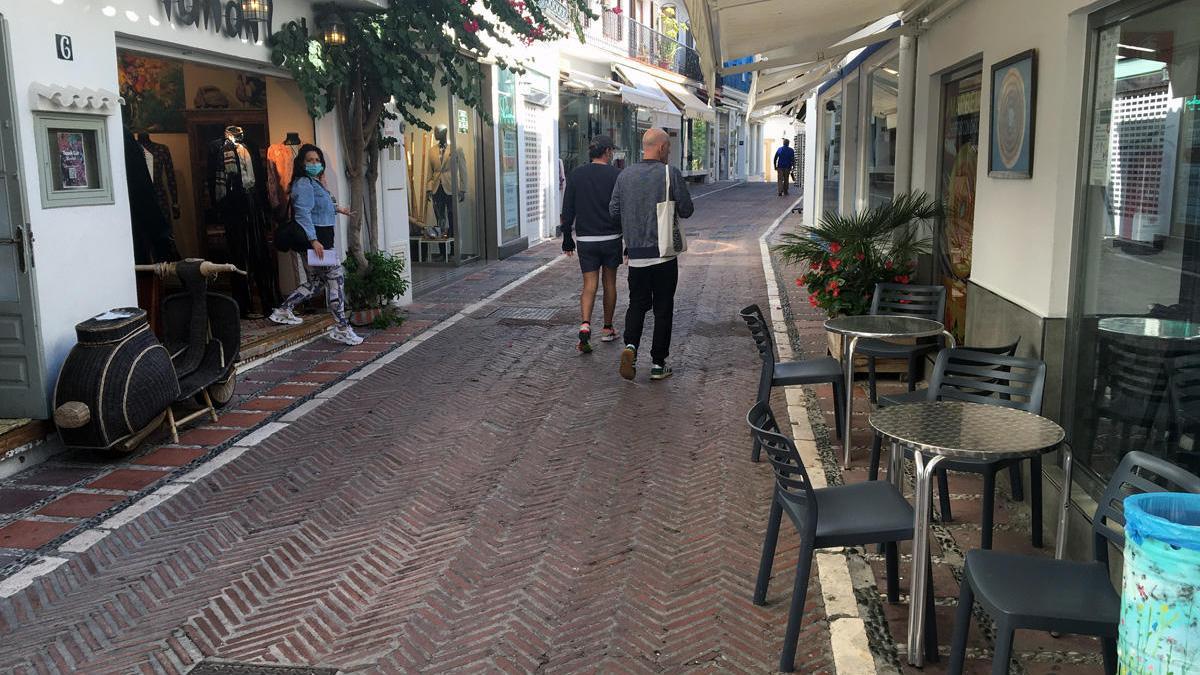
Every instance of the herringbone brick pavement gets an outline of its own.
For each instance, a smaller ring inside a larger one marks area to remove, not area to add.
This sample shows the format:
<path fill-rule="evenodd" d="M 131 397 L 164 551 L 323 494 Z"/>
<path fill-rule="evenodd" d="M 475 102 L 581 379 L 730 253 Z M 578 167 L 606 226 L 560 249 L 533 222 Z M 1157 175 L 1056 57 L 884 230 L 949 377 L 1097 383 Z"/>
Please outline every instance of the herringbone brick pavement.
<path fill-rule="evenodd" d="M 767 672 L 780 651 L 795 554 L 794 534 L 783 537 L 767 607 L 749 603 L 772 483 L 767 465 L 749 463 L 744 417 L 758 376 L 757 358 L 735 311 L 766 296 L 757 237 L 782 208 L 765 184 L 729 189 L 698 202 L 697 216 L 687 222 L 692 250 L 683 258 L 672 361 L 677 374 L 661 384 L 647 381 L 648 362 L 632 384 L 618 378 L 616 342 L 584 357 L 573 350 L 578 268 L 566 260 L 401 356 L 325 404 L 0 604 L 0 668 L 19 673 L 184 672 L 202 658 L 334 666 L 356 672 Z M 832 672 L 828 632 L 814 574 L 797 664 L 798 673 Z M 550 319 L 528 320 L 491 316 L 501 307 L 562 309 Z"/>

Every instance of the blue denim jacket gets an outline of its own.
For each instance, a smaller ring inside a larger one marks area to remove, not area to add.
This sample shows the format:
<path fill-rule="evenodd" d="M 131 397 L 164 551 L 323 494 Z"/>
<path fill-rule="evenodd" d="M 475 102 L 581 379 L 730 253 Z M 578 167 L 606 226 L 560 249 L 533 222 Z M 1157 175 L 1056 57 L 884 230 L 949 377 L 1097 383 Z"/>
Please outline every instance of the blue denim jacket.
<path fill-rule="evenodd" d="M 327 189 L 318 181 L 306 176 L 294 181 L 291 188 L 291 195 L 294 219 L 303 229 L 309 241 L 317 239 L 316 226 L 333 227 L 336 222 L 335 202 Z"/>

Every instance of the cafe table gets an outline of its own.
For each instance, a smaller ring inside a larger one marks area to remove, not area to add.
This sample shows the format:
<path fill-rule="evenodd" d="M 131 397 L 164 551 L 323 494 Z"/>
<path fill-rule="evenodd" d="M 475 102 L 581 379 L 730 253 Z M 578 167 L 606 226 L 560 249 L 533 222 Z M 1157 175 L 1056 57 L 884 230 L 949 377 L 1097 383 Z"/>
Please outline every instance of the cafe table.
<path fill-rule="evenodd" d="M 845 423 L 843 436 L 844 452 L 843 467 L 849 466 L 852 443 L 851 424 L 853 412 L 854 371 L 854 358 L 855 350 L 860 339 L 916 339 L 940 335 L 946 336 L 946 347 L 954 347 L 956 343 L 952 334 L 947 331 L 942 323 L 934 320 L 917 317 L 898 315 L 859 315 L 832 318 L 824 322 L 825 331 L 841 335 L 841 360 L 845 373 L 846 388 Z"/>
<path fill-rule="evenodd" d="M 914 533 L 911 578 L 908 643 L 908 660 L 911 665 L 923 666 L 924 652 L 920 645 L 924 628 L 931 502 L 931 478 L 936 467 L 944 459 L 993 461 L 1028 458 L 1057 449 L 1065 437 L 1063 429 L 1051 420 L 1028 412 L 998 405 L 989 405 L 953 400 L 944 400 L 903 404 L 880 409 L 871 415 L 870 424 L 880 434 L 891 440 L 889 478 L 903 494 L 902 471 L 904 456 L 900 446 L 911 448 L 914 457 L 916 478 L 914 492 Z M 1069 448 L 1062 445 L 1064 474 L 1055 556 L 1061 560 L 1064 553 L 1072 469 L 1072 460 Z"/>

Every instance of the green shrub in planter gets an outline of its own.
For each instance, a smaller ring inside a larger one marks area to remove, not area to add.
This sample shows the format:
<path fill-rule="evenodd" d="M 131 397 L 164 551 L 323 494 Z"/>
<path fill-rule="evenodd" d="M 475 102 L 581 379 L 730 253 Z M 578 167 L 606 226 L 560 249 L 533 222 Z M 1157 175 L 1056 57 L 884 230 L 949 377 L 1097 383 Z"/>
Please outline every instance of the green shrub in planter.
<path fill-rule="evenodd" d="M 357 261 L 352 257 L 348 257 L 345 262 L 346 280 L 346 290 L 351 310 L 359 311 L 380 308 L 385 309 L 374 322 L 376 328 L 385 328 L 391 325 L 398 325 L 402 320 L 398 313 L 388 308 L 392 301 L 401 296 L 408 290 L 408 281 L 404 277 L 405 264 L 404 259 L 382 251 L 371 251 L 364 253 L 369 265 L 364 274 L 359 272 Z"/>

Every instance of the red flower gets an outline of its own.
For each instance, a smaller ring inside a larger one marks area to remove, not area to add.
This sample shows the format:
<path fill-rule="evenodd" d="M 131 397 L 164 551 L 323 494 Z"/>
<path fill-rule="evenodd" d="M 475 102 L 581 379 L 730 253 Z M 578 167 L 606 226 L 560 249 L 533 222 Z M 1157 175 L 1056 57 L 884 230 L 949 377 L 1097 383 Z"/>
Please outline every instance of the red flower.
<path fill-rule="evenodd" d="M 885 269 L 889 270 L 893 269 L 894 265 L 893 261 L 888 259 L 885 263 Z"/>
<path fill-rule="evenodd" d="M 843 262 L 840 259 L 834 258 L 829 260 L 829 264 L 832 271 L 836 272 Z"/>
<path fill-rule="evenodd" d="M 854 256 L 856 260 L 861 261 L 865 259 L 865 254 L 861 252 L 857 252 Z"/>
<path fill-rule="evenodd" d="M 829 290 L 834 290 L 838 288 L 840 284 L 840 280 L 835 278 L 830 280 L 827 284 L 826 289 Z"/>
<path fill-rule="evenodd" d="M 809 295 L 809 302 L 811 306 L 815 307 L 819 307 L 819 302 L 815 293 Z"/>
<path fill-rule="evenodd" d="M 796 284 L 799 288 L 800 287 L 804 285 L 804 279 L 800 278 L 796 278 Z"/>
<path fill-rule="evenodd" d="M 810 265 L 810 269 L 819 271 L 822 267 L 821 262 L 817 261 L 815 262 L 811 262 Z"/>
<path fill-rule="evenodd" d="M 838 253 L 842 247 L 840 243 L 836 242 L 832 242 L 830 245 L 830 252 L 834 254 Z"/>
<path fill-rule="evenodd" d="M 907 284 L 910 279 L 908 275 L 898 275 L 894 277 L 894 282 L 902 284 Z"/>
<path fill-rule="evenodd" d="M 618 5 L 619 6 L 614 6 L 611 10 L 613 14 L 618 15 L 622 14 L 622 8 Z"/>
<path fill-rule="evenodd" d="M 474 33 L 478 31 L 479 25 L 477 20 L 463 21 L 463 26 L 466 31 L 470 33 Z"/>

